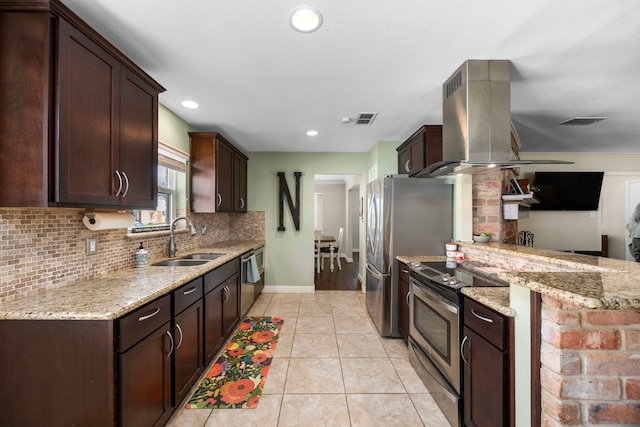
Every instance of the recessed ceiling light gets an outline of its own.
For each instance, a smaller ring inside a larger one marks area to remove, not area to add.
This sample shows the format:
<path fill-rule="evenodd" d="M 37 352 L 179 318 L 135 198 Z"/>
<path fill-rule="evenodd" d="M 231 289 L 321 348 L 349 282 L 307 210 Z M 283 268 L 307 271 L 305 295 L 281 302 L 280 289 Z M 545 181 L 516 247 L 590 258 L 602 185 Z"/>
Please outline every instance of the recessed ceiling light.
<path fill-rule="evenodd" d="M 316 136 L 320 133 L 318 131 L 314 130 L 308 130 L 306 133 L 307 136 Z"/>
<path fill-rule="evenodd" d="M 293 9 L 289 15 L 289 23 L 294 30 L 304 33 L 310 33 L 319 29 L 323 22 L 322 14 L 314 8 L 306 6 L 301 6 Z"/>
<path fill-rule="evenodd" d="M 199 108 L 199 104 L 197 102 L 190 100 L 185 100 L 181 102 L 181 105 L 186 108 L 195 109 Z"/>

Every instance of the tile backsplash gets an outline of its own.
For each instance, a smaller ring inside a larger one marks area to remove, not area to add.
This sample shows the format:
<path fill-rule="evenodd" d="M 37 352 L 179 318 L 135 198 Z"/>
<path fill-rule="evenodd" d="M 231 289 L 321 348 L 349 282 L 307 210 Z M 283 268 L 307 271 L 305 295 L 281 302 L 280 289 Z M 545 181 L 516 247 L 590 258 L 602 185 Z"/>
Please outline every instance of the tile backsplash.
<path fill-rule="evenodd" d="M 149 254 L 150 261 L 168 256 L 169 232 L 159 232 L 130 235 L 123 229 L 96 231 L 90 231 L 81 223 L 85 209 L 49 208 L 0 208 L 0 303 L 24 295 L 28 295 L 48 288 L 62 285 L 80 278 L 94 277 L 111 271 L 134 266 L 134 253 L 142 241 Z M 176 225 L 175 237 L 178 254 L 230 240 L 264 240 L 264 212 L 249 212 L 245 214 L 191 214 L 191 218 L 198 229 L 198 235 L 191 237 L 187 231 L 185 221 L 179 221 Z M 85 238 L 96 238 L 98 250 L 95 255 L 85 255 Z M 206 226 L 206 232 L 202 234 L 202 227 Z"/>

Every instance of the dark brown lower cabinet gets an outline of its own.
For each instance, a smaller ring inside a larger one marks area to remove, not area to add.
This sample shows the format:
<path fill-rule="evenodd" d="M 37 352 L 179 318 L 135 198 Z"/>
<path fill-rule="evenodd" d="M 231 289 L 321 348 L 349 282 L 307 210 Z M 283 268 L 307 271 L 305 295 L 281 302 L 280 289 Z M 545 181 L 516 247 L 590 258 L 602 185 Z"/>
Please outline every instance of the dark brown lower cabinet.
<path fill-rule="evenodd" d="M 464 384 L 465 396 L 464 402 L 465 424 L 469 426 L 507 426 L 505 416 L 506 412 L 505 399 L 505 363 L 506 355 L 498 349 L 468 328 L 464 327 L 464 335 L 467 339 L 465 346 Z"/>
<path fill-rule="evenodd" d="M 239 270 L 240 262 L 239 257 L 204 275 L 204 361 L 205 365 L 211 362 L 220 349 L 222 345 L 234 331 L 240 319 L 240 293 Z"/>
<path fill-rule="evenodd" d="M 121 416 L 120 425 L 125 426 L 163 426 L 171 416 L 173 409 L 172 403 L 171 370 L 171 354 L 174 344 L 169 336 L 171 323 L 167 322 L 150 335 L 119 356 L 120 372 L 120 412 Z"/>
<path fill-rule="evenodd" d="M 463 378 L 464 423 L 468 427 L 495 427 L 512 425 L 513 407 L 513 380 L 512 369 L 513 319 L 502 315 L 495 311 L 468 298 L 464 299 L 464 320 L 462 350 Z"/>
<path fill-rule="evenodd" d="M 197 303 L 195 303 L 175 317 L 175 326 L 174 330 L 177 343 L 176 342 L 174 361 L 174 405 L 177 406 L 186 396 L 192 386 L 204 369 L 202 354 L 203 348 L 203 303 L 200 298 Z"/>

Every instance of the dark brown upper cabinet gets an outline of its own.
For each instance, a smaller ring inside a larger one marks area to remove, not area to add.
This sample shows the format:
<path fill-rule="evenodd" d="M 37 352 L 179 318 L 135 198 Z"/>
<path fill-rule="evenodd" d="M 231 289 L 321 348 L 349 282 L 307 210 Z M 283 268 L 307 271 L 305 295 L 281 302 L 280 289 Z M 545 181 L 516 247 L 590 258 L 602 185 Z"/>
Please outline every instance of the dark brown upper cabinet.
<path fill-rule="evenodd" d="M 247 212 L 247 164 L 248 158 L 224 138 L 221 134 L 214 132 L 189 132 L 190 142 L 190 171 L 191 189 L 190 204 L 192 212 Z"/>
<path fill-rule="evenodd" d="M 157 203 L 158 94 L 165 89 L 58 1 L 41 1 L 35 8 L 32 2 L 0 1 L 0 75 L 2 92 L 0 102 L 0 206 L 33 207 L 55 206 L 154 209 Z"/>
<path fill-rule="evenodd" d="M 442 160 L 442 125 L 423 125 L 401 145 L 396 149 L 398 153 L 398 173 L 413 176 L 431 164 Z"/>

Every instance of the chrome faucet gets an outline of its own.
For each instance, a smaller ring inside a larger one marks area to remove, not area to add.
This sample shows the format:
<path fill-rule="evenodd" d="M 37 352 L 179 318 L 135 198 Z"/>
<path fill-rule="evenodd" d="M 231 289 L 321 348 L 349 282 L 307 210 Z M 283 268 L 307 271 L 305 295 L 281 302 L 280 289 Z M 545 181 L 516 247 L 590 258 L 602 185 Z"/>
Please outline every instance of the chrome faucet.
<path fill-rule="evenodd" d="M 170 229 L 169 255 L 170 258 L 174 258 L 176 253 L 176 246 L 175 242 L 174 235 L 175 226 L 176 222 L 182 219 L 187 221 L 190 226 L 190 233 L 192 237 L 197 234 L 196 228 L 191 220 L 187 217 L 177 217 L 171 222 Z"/>

